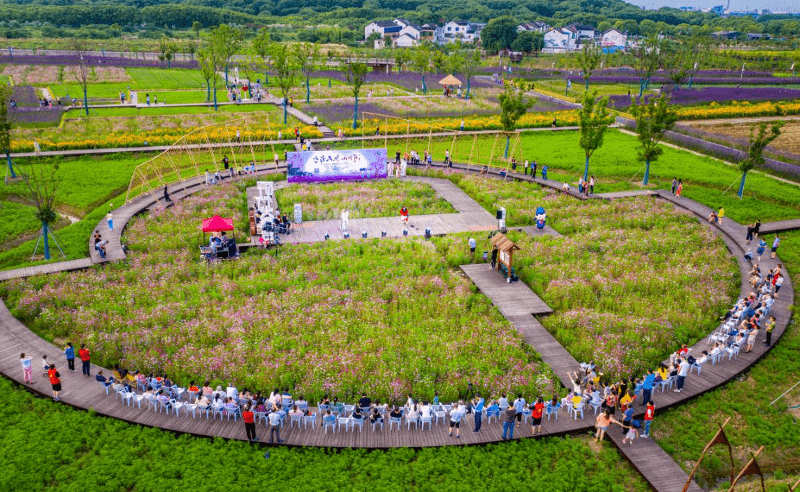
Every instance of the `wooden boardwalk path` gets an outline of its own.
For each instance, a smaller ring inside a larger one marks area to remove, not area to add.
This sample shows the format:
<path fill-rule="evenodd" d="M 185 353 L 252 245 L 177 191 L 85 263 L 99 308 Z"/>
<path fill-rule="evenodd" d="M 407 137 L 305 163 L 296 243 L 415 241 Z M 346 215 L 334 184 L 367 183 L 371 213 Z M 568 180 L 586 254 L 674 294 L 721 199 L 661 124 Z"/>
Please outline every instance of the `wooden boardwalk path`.
<path fill-rule="evenodd" d="M 778 233 L 786 231 L 796 230 L 800 229 L 800 219 L 793 219 L 791 220 L 786 220 L 773 222 L 763 223 L 761 226 L 760 231 L 762 235 L 769 234 Z M 767 245 L 771 247 L 771 242 Z"/>
<path fill-rule="evenodd" d="M 100 413 L 136 423 L 200 435 L 245 439 L 242 423 L 206 419 L 183 414 L 179 417 L 123 405 L 113 394 L 108 397 L 98 385 L 66 370 L 60 350 L 31 332 L 0 303 L 0 371 L 18 382 L 22 380 L 18 353 L 25 351 L 36 358 L 45 353 L 58 363 L 64 378 L 63 402 L 82 408 L 94 408 Z M 467 419 L 461 439 L 448 438 L 443 426 L 434 426 L 433 430 L 379 430 L 373 433 L 367 424 L 363 432 L 344 432 L 326 436 L 318 426 L 311 430 L 285 429 L 282 437 L 288 445 L 382 448 L 404 446 L 422 447 L 461 444 L 476 444 L 500 440 L 501 432 L 499 422 L 487 423 L 480 433 L 469 432 L 471 417 Z M 525 339 L 538 350 L 562 380 L 578 363 L 535 319 L 529 308 L 519 308 L 519 298 L 497 290 L 509 286 L 502 280 L 495 285 L 488 273 L 498 276 L 485 265 L 469 265 L 461 268 L 468 273 L 474 269 L 476 284 L 493 302 Z M 682 392 L 654 391 L 653 398 L 659 410 L 681 404 L 693 397 L 714 389 L 740 375 L 767 353 L 770 348 L 757 342 L 752 353 L 741 353 L 729 360 L 726 355 L 717 365 L 705 364 L 699 374 L 694 373 L 689 376 Z M 612 431 L 611 437 L 626 457 L 657 490 L 675 490 L 675 485 L 685 483 L 686 474 L 654 441 L 640 440 L 629 446 L 621 446 Z M 746 276 L 752 264 L 743 259 L 745 227 L 725 218 L 721 226 L 713 226 L 704 221 L 711 209 L 684 197 L 675 197 L 664 191 L 646 193 L 667 200 L 697 215 L 698 219 L 720 234 L 731 252 L 738 259 L 741 275 L 741 296 L 750 291 Z M 773 336 L 774 341 L 779 341 L 790 320 L 794 289 L 787 273 L 780 297 L 773 304 L 771 314 L 776 315 L 777 323 Z M 590 430 L 594 421 L 590 411 L 585 419 L 571 420 L 562 411 L 559 421 L 544 422 L 544 435 L 560 435 Z M 113 245 L 119 244 L 119 232 L 130 217 L 156 203 L 150 195 L 130 202 L 129 207 L 115 210 L 115 229 L 112 233 Z M 442 214 L 453 216 L 473 214 L 494 226 L 494 218 L 477 204 L 463 202 L 456 207 L 460 214 Z M 48 382 L 41 377 L 31 388 L 46 395 L 50 392 Z M 189 180 L 172 197 L 190 193 L 200 185 Z M 692 346 L 692 354 L 698 354 L 709 347 L 705 339 Z M 762 257 L 761 270 L 774 267 L 780 261 Z M 528 438 L 530 429 L 523 425 L 516 435 Z M 541 185 L 560 189 L 559 183 L 536 181 Z M 510 175 L 508 178 L 532 181 L 531 176 Z M 123 251 L 120 245 L 110 258 L 116 258 Z M 643 414 L 643 407 L 637 406 L 637 416 Z M 102 234 L 104 225 L 104 219 L 98 227 Z M 258 430 L 263 433 L 263 423 Z M 607 196 L 597 198 L 619 198 Z"/>

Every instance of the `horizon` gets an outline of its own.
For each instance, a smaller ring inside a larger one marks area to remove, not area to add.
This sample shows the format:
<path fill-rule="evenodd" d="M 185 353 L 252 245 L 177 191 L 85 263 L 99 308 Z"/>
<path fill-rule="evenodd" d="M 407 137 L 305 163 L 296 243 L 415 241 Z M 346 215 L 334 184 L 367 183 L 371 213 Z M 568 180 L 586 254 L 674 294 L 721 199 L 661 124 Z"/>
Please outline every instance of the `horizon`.
<path fill-rule="evenodd" d="M 751 11 L 755 9 L 759 11 L 766 8 L 774 12 L 800 13 L 800 0 L 730 0 L 730 11 Z M 727 5 L 728 0 L 623 0 L 628 3 L 651 10 L 657 9 L 661 7 L 665 7 L 678 8 L 682 6 L 693 7 L 700 9 L 721 5 Z"/>

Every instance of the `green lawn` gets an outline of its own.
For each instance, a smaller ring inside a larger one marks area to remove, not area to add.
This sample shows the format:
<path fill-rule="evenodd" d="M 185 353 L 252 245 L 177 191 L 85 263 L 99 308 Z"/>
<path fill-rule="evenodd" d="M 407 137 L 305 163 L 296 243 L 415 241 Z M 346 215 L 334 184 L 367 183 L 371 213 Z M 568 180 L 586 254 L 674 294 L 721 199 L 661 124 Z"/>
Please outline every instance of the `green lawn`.
<path fill-rule="evenodd" d="M 121 107 L 101 108 L 90 108 L 90 117 L 129 116 L 168 115 L 192 114 L 215 113 L 213 106 L 191 106 L 187 107 L 165 106 L 153 106 L 140 109 L 128 106 L 119 106 Z M 220 105 L 217 112 L 237 113 L 256 112 L 270 112 L 277 111 L 278 107 L 271 104 L 262 104 Z M 66 113 L 72 117 L 80 114 L 82 118 L 86 115 L 73 111 Z M 206 102 L 204 100 L 195 102 Z"/>
<path fill-rule="evenodd" d="M 36 209 L 34 207 L 8 200 L 3 200 L 0 204 L 0 244 L 5 243 L 10 240 L 25 234 L 33 232 L 40 227 L 40 222 L 36 219 L 35 214 Z"/>
<path fill-rule="evenodd" d="M 176 89 L 200 89 L 205 87 L 205 81 L 198 70 L 147 68 L 130 68 L 126 70 L 132 78 L 132 82 L 112 83 L 103 83 L 89 84 L 87 92 L 90 101 L 96 99 L 112 99 L 119 102 L 119 95 L 121 91 L 125 92 L 127 99 L 129 89 L 141 93 L 139 99 L 144 102 L 144 94 L 149 91 Z M 68 83 L 49 86 L 56 97 L 62 97 L 68 94 L 72 98 L 82 99 L 82 87 L 76 83 Z"/>
<path fill-rule="evenodd" d="M 597 91 L 598 96 L 619 95 L 625 95 L 629 94 L 638 96 L 639 88 L 638 84 L 604 84 L 590 83 L 589 91 Z M 563 80 L 543 79 L 530 81 L 534 84 L 535 88 L 542 89 L 564 95 L 565 94 L 566 82 Z M 582 82 L 573 82 L 572 86 L 569 90 L 566 95 L 572 98 L 579 98 L 585 91 L 585 84 Z M 645 93 L 653 93 L 653 91 L 649 90 Z"/>

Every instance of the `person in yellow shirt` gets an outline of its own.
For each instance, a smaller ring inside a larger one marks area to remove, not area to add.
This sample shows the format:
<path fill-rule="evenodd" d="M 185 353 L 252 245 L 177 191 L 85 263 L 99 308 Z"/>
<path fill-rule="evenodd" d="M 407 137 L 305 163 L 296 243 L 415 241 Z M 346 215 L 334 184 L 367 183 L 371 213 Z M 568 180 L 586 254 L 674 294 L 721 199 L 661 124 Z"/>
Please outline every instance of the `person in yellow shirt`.
<path fill-rule="evenodd" d="M 725 211 L 723 207 L 721 205 L 718 210 L 717 214 L 719 225 L 722 225 L 722 220 L 725 214 Z"/>
<path fill-rule="evenodd" d="M 627 408 L 628 403 L 630 403 L 634 401 L 634 396 L 633 392 L 629 392 L 621 398 L 619 404 L 620 402 L 620 408 Z"/>

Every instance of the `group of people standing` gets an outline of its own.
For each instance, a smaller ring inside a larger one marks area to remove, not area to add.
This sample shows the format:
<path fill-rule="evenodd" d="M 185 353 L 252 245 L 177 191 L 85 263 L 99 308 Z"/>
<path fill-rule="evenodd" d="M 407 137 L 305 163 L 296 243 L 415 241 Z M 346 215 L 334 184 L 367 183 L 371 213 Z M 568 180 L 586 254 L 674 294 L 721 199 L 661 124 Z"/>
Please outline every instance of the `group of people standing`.
<path fill-rule="evenodd" d="M 43 377 L 47 377 L 51 385 L 54 401 L 60 401 L 59 395 L 62 390 L 62 386 L 61 375 L 56 368 L 56 364 L 48 359 L 48 355 L 42 355 Z M 32 358 L 21 352 L 20 359 L 23 371 L 23 379 L 25 384 L 34 384 Z M 90 366 L 91 360 L 90 353 L 85 344 L 81 344 L 78 355 L 82 362 L 82 371 L 85 376 L 90 376 Z M 75 350 L 72 343 L 68 342 L 65 347 L 64 352 L 67 360 L 68 368 L 71 372 L 75 372 Z"/>

